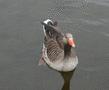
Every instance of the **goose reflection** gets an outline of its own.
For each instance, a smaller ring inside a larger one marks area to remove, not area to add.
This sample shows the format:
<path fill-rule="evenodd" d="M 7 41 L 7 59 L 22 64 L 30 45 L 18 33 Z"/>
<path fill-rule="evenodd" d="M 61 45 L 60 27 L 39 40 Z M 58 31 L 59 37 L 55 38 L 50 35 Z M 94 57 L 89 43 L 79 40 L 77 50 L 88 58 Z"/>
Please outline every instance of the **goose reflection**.
<path fill-rule="evenodd" d="M 70 82 L 72 78 L 73 74 L 74 76 L 75 68 L 73 71 L 67 72 L 59 72 L 61 75 L 64 81 L 63 85 L 61 90 L 70 90 Z"/>

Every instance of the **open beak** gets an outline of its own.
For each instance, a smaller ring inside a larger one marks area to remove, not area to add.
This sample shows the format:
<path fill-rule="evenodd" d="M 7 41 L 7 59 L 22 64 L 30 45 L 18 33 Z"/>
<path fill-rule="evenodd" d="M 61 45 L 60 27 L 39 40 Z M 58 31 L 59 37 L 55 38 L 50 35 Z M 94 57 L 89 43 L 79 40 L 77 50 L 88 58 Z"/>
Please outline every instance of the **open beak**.
<path fill-rule="evenodd" d="M 69 38 L 68 40 L 68 44 L 73 47 L 75 48 L 76 46 L 73 38 Z"/>

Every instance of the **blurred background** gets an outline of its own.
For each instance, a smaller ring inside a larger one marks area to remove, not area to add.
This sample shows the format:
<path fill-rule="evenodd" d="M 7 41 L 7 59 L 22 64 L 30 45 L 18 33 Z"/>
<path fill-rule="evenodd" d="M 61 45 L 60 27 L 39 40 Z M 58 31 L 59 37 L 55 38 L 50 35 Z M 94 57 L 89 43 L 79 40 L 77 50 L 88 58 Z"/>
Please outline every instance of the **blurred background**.
<path fill-rule="evenodd" d="M 63 84 L 63 80 L 60 74 L 57 72 L 48 68 L 47 66 L 38 66 L 38 62 L 39 60 L 41 48 L 43 40 L 43 34 L 42 27 L 40 23 L 40 21 L 42 21 L 48 18 L 58 21 L 59 25 L 63 32 L 69 32 L 73 33 L 77 46 L 76 50 L 79 58 L 79 63 L 74 75 L 71 81 L 71 90 L 109 90 L 109 0 L 0 0 L 0 90 L 61 90 L 61 88 Z"/>

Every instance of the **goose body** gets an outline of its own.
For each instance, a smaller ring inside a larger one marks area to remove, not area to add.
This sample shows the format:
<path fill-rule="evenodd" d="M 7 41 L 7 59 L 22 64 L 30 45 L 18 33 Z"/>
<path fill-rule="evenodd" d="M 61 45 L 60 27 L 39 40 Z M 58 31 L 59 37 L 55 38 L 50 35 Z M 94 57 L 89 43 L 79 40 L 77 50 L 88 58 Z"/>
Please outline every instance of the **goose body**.
<path fill-rule="evenodd" d="M 74 49 L 75 45 L 73 41 L 72 42 L 73 38 L 72 35 L 70 33 L 64 34 L 61 32 L 59 30 L 57 26 L 57 22 L 53 22 L 52 20 L 48 19 L 42 22 L 44 34 L 45 35 L 44 37 L 44 41 L 42 49 L 42 55 L 40 60 L 45 62 L 47 65 L 53 69 L 57 70 L 58 71 L 68 72 L 69 71 L 73 71 L 76 67 L 78 63 L 78 58 Z M 68 38 L 68 42 L 67 40 Z"/>

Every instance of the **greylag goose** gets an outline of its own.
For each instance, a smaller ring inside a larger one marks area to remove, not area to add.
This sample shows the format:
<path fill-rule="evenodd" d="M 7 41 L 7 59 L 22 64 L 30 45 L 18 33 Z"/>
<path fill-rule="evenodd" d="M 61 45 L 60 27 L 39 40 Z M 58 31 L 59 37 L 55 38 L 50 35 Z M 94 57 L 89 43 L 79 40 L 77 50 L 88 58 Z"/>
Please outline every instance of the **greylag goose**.
<path fill-rule="evenodd" d="M 53 69 L 54 69 L 61 72 L 66 72 L 73 71 L 76 67 L 78 63 L 78 58 L 76 54 L 74 49 L 75 47 L 75 45 L 72 34 L 71 33 L 67 33 L 65 34 L 58 30 L 60 29 L 57 26 L 57 22 L 53 22 L 52 20 L 48 19 L 42 22 L 41 23 L 43 27 L 44 35 L 44 41 L 42 49 L 41 59 L 40 59 L 39 63 L 45 63 L 50 67 Z"/>

